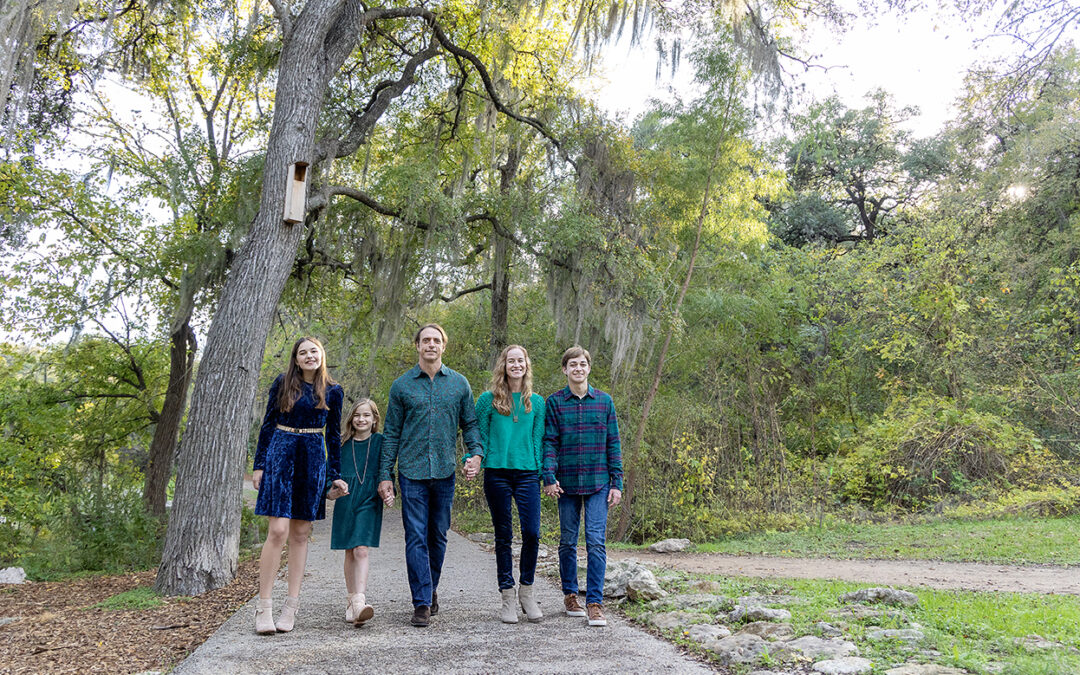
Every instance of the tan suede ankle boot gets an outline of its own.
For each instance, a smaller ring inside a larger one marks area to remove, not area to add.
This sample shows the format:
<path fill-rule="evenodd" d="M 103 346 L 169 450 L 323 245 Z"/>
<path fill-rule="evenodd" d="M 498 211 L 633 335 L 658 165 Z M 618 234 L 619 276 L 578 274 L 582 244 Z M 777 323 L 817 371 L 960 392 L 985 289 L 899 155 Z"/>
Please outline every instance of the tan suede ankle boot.
<path fill-rule="evenodd" d="M 536 600 L 533 585 L 519 585 L 518 590 L 518 595 L 521 608 L 525 613 L 529 622 L 538 622 L 543 618 L 543 614 Z"/>
<path fill-rule="evenodd" d="M 277 632 L 289 632 L 294 629 L 295 618 L 298 607 L 298 597 L 287 597 L 281 613 L 275 624 Z"/>
<path fill-rule="evenodd" d="M 273 618 L 273 603 L 272 598 L 258 598 L 255 614 L 255 627 L 256 633 L 260 635 L 273 634 L 277 632 Z"/>
<path fill-rule="evenodd" d="M 367 604 L 365 594 L 361 593 L 356 593 L 350 597 L 350 607 L 354 616 L 353 624 L 358 627 L 362 625 L 373 617 L 374 611 L 373 607 Z"/>
<path fill-rule="evenodd" d="M 514 624 L 518 623 L 517 598 L 517 593 L 515 588 L 510 588 L 500 590 L 502 601 L 500 612 L 500 618 L 502 622 Z"/>

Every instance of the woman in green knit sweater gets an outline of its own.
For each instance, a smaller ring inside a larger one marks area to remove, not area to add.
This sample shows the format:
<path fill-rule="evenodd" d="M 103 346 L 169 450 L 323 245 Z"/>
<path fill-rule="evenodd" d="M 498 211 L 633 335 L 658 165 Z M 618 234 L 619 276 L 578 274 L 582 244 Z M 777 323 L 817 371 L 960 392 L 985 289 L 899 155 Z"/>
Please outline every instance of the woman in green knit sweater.
<path fill-rule="evenodd" d="M 500 618 L 505 623 L 518 623 L 518 602 L 531 623 L 540 621 L 542 613 L 535 599 L 533 585 L 538 554 L 540 526 L 540 474 L 542 466 L 542 442 L 544 430 L 544 398 L 532 392 L 532 367 L 526 350 L 517 344 L 504 348 L 496 361 L 489 390 L 483 393 L 476 402 L 478 425 L 484 449 L 484 488 L 493 523 L 499 588 L 502 598 Z M 516 502 L 520 521 L 522 544 L 519 572 L 520 587 L 516 592 L 512 566 L 512 502 Z"/>

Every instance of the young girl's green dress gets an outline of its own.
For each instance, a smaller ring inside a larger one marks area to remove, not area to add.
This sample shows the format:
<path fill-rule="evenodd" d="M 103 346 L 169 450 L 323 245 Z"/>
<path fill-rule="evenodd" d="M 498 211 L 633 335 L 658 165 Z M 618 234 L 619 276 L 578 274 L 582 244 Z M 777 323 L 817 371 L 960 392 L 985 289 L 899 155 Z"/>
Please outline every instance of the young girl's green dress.
<path fill-rule="evenodd" d="M 349 494 L 336 500 L 334 504 L 331 537 L 331 549 L 336 550 L 350 549 L 358 546 L 379 547 L 383 508 L 383 503 L 377 492 L 379 465 L 383 435 L 375 432 L 369 438 L 362 441 L 351 439 L 341 447 L 341 476 L 349 485 Z"/>

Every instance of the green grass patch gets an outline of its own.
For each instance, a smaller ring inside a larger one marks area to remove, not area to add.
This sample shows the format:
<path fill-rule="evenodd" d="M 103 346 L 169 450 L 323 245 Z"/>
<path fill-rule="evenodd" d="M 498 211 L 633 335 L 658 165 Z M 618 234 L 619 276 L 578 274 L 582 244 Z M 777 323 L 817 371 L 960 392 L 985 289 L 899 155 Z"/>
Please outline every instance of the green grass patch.
<path fill-rule="evenodd" d="M 829 610 L 847 606 L 838 600 L 842 594 L 872 585 L 837 581 L 703 577 L 678 573 L 661 581 L 669 591 L 685 592 L 693 579 L 710 578 L 720 583 L 719 594 L 732 598 L 749 595 L 794 595 L 802 602 L 782 605 L 792 613 L 791 623 L 797 635 L 819 635 L 815 623 L 823 621 L 844 629 L 844 639 L 854 641 L 861 655 L 874 663 L 874 673 L 881 673 L 908 661 L 918 661 L 963 668 L 972 673 L 999 673 L 1003 675 L 1074 675 L 1080 672 L 1080 599 L 1071 596 L 908 589 L 920 597 L 918 606 L 899 608 L 900 617 L 843 621 L 829 614 Z M 868 640 L 867 634 L 871 627 L 919 629 L 926 638 L 916 644 Z M 650 610 L 645 604 L 625 603 L 620 609 L 638 621 Z M 1020 641 L 1035 634 L 1055 645 L 1041 648 L 1027 647 Z M 667 636 L 702 653 L 701 647 L 669 630 Z M 776 662 L 772 657 L 768 662 L 733 670 L 736 674 Z M 740 628 L 719 615 L 716 620 L 735 632 Z"/>
<path fill-rule="evenodd" d="M 998 563 L 1080 565 L 1080 515 L 1060 518 L 1014 518 L 976 521 L 962 520 L 944 520 L 918 524 L 862 524 L 836 523 L 825 527 L 789 532 L 767 532 L 732 538 L 717 542 L 697 544 L 696 551 L 734 554 L 754 554 L 790 557 L 826 557 L 850 559 L 917 559 Z"/>
<path fill-rule="evenodd" d="M 128 610 L 140 610 L 156 608 L 164 604 L 164 599 L 150 587 L 139 587 L 128 591 L 114 595 L 95 605 L 94 607 L 111 611 Z"/>

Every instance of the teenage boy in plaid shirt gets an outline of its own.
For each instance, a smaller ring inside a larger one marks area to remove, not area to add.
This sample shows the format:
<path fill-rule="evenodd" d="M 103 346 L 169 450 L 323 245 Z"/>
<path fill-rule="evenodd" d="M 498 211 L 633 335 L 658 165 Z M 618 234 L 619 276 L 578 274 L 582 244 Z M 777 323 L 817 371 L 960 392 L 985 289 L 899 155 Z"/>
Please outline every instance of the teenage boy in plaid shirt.
<path fill-rule="evenodd" d="M 567 377 L 568 386 L 548 397 L 545 410 L 545 431 L 543 441 L 543 491 L 549 496 L 558 499 L 561 531 L 559 549 L 560 573 L 567 616 L 588 617 L 588 626 L 606 626 L 602 605 L 606 560 L 605 542 L 608 508 L 621 502 L 623 475 L 618 424 L 612 400 L 608 394 L 589 386 L 588 379 L 591 368 L 591 356 L 587 350 L 575 345 L 562 355 L 562 371 Z M 578 601 L 577 541 L 583 511 L 587 554 L 586 611 Z"/>

